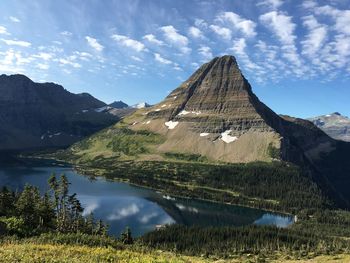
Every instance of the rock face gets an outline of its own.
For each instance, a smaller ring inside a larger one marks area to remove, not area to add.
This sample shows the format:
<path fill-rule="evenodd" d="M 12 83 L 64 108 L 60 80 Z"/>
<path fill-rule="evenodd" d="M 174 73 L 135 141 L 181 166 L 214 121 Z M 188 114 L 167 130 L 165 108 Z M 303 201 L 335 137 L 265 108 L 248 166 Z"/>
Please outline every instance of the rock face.
<path fill-rule="evenodd" d="M 239 136 L 248 131 L 264 131 L 269 132 L 273 131 L 264 118 L 264 112 L 272 113 L 268 108 L 263 105 L 252 92 L 250 85 L 241 73 L 234 57 L 230 56 L 225 56 L 220 58 L 216 58 L 199 68 L 188 80 L 183 83 L 176 89 L 161 103 L 159 111 L 151 112 L 147 115 L 156 118 L 162 117 L 169 120 L 193 122 L 192 130 L 197 132 L 220 133 L 231 129 L 231 135 L 235 136 Z M 271 116 L 272 120 L 278 116 Z"/>
<path fill-rule="evenodd" d="M 335 139 L 350 142 L 350 120 L 348 117 L 344 116 L 337 112 L 331 114 L 310 118 L 309 120 L 313 122 L 315 125 L 321 129 L 331 137 Z"/>
<path fill-rule="evenodd" d="M 118 120 L 118 117 L 112 115 L 94 111 L 94 109 L 104 107 L 106 104 L 96 99 L 87 93 L 77 94 L 72 94 L 59 85 L 52 83 L 36 83 L 32 81 L 24 75 L 0 75 L 0 150 L 15 150 L 34 149 L 52 147 L 66 147 L 80 139 L 114 123 Z"/>

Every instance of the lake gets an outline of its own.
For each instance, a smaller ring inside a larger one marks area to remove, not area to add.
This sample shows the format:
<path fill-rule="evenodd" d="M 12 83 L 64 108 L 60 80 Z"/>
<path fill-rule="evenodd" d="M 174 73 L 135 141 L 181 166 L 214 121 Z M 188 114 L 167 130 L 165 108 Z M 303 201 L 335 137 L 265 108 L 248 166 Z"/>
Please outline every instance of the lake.
<path fill-rule="evenodd" d="M 281 214 L 268 212 L 263 210 L 196 200 L 176 198 L 145 188 L 133 186 L 126 183 L 111 181 L 99 177 L 94 179 L 78 174 L 72 167 L 47 160 L 31 160 L 17 166 L 0 166 L 0 186 L 7 186 L 14 190 L 22 190 L 25 184 L 37 185 L 42 193 L 48 189 L 47 180 L 53 172 L 57 175 L 65 174 L 70 182 L 70 193 L 76 193 L 84 208 L 84 216 L 93 213 L 96 219 L 101 219 L 109 225 L 109 231 L 111 235 L 119 236 L 126 226 L 130 227 L 134 236 L 138 236 L 155 229 L 157 225 L 174 224 L 209 226 L 239 226 L 252 224 L 261 225 L 274 225 L 280 227 L 286 227 L 294 222 L 294 217 Z"/>

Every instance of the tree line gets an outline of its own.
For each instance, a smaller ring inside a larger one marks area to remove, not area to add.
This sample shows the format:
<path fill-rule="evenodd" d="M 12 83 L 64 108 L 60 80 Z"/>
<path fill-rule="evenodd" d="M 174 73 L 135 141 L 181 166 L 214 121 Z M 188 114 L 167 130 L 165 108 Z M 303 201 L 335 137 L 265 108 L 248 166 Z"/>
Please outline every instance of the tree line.
<path fill-rule="evenodd" d="M 29 236 L 52 231 L 60 233 L 84 233 L 94 235 L 106 235 L 107 231 L 107 225 L 100 220 L 95 221 L 92 214 L 86 217 L 83 216 L 83 208 L 75 193 L 69 195 L 69 183 L 67 177 L 63 174 L 58 179 L 54 173 L 48 180 L 49 190 L 42 195 L 37 187 L 27 184 L 21 192 L 11 190 L 5 186 L 0 190 L 0 233 L 5 234 L 15 234 L 19 236 Z"/>

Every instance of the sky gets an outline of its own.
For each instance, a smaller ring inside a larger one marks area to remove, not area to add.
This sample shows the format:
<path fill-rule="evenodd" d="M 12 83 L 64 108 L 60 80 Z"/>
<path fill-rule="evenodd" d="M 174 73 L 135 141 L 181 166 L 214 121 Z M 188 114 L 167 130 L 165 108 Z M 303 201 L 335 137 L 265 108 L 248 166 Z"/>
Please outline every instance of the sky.
<path fill-rule="evenodd" d="M 0 74 L 24 74 L 37 82 L 54 82 L 60 84 L 73 93 L 87 92 L 107 103 L 120 99 L 130 105 L 143 101 L 150 103 L 158 103 L 184 81 L 202 64 L 217 56 L 229 54 L 235 56 L 242 71 L 251 84 L 256 95 L 275 112 L 303 118 L 337 112 L 350 116 L 350 0 L 263 0 L 259 1 L 247 0 L 127 0 L 29 0 L 0 0 Z"/>

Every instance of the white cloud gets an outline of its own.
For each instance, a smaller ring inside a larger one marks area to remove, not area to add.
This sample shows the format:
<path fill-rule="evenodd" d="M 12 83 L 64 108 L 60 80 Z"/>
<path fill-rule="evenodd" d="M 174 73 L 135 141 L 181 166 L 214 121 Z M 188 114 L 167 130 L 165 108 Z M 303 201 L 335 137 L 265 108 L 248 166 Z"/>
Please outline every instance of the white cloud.
<path fill-rule="evenodd" d="M 93 55 L 87 52 L 85 52 L 75 51 L 74 53 L 77 57 L 78 58 L 81 60 L 86 61 L 88 61 L 93 58 Z"/>
<path fill-rule="evenodd" d="M 70 58 L 62 58 L 57 61 L 62 65 L 69 65 L 75 68 L 80 68 L 82 67 L 81 64 L 78 63 L 71 60 L 73 59 Z"/>
<path fill-rule="evenodd" d="M 283 52 L 282 56 L 287 59 L 295 65 L 300 67 L 302 64 L 299 57 L 295 44 L 296 36 L 294 33 L 296 26 L 296 24 L 292 22 L 292 17 L 287 15 L 282 12 L 272 11 L 264 14 L 259 17 L 259 18 L 262 23 L 278 38 L 282 45 L 281 49 Z"/>
<path fill-rule="evenodd" d="M 146 49 L 144 44 L 136 40 L 130 38 L 126 36 L 115 34 L 110 37 L 121 45 L 132 49 L 137 52 L 145 51 Z"/>
<path fill-rule="evenodd" d="M 202 38 L 204 37 L 202 32 L 199 28 L 191 26 L 189 29 L 189 35 L 193 37 L 194 38 Z"/>
<path fill-rule="evenodd" d="M 160 40 L 159 40 L 152 34 L 148 34 L 143 37 L 143 39 L 147 40 L 149 42 L 160 46 L 165 44 L 164 43 L 164 42 Z"/>
<path fill-rule="evenodd" d="M 195 23 L 194 23 L 196 27 L 203 28 L 207 28 L 208 26 L 207 22 L 206 22 L 202 19 L 195 19 Z"/>
<path fill-rule="evenodd" d="M 168 25 L 170 26 L 164 26 L 159 29 L 163 32 L 163 33 L 166 40 L 171 44 L 179 48 L 182 53 L 188 53 L 192 50 L 188 47 L 188 44 L 189 42 L 187 37 L 178 33 L 178 30 L 173 27 L 174 26 Z"/>
<path fill-rule="evenodd" d="M 198 50 L 199 54 L 206 60 L 209 60 L 213 58 L 213 56 L 211 48 L 207 46 L 201 46 Z"/>
<path fill-rule="evenodd" d="M 0 58 L 3 57 L 3 59 L 0 59 L 0 71 L 4 72 L 15 73 L 24 73 L 25 69 L 21 66 L 23 66 L 30 63 L 35 59 L 31 57 L 24 57 L 20 51 L 16 51 L 12 49 L 10 49 L 4 52 L 0 52 Z"/>
<path fill-rule="evenodd" d="M 85 37 L 85 38 L 90 46 L 96 50 L 96 51 L 101 52 L 104 48 L 105 47 L 101 45 L 98 41 L 98 40 L 92 37 L 88 36 Z"/>
<path fill-rule="evenodd" d="M 140 58 L 136 56 L 131 56 L 131 60 L 132 59 L 135 61 L 141 62 L 144 61 Z"/>
<path fill-rule="evenodd" d="M 21 22 L 20 19 L 16 18 L 18 17 L 10 16 L 9 19 L 13 22 L 17 23 Z"/>
<path fill-rule="evenodd" d="M 229 23 L 231 27 L 232 27 L 242 33 L 247 37 L 253 37 L 257 34 L 255 30 L 256 26 L 256 23 L 250 20 L 242 18 L 242 17 L 237 14 L 233 12 L 222 12 L 217 18 L 218 20 L 223 22 L 225 23 Z"/>
<path fill-rule="evenodd" d="M 275 10 L 276 9 L 278 9 L 281 5 L 282 7 L 283 1 L 281 0 L 265 0 L 263 1 L 258 3 L 257 6 L 261 6 L 262 5 L 267 6 Z"/>
<path fill-rule="evenodd" d="M 158 53 L 154 53 L 154 56 L 155 60 L 163 64 L 172 64 L 172 61 L 169 60 L 164 58 Z"/>
<path fill-rule="evenodd" d="M 7 31 L 6 27 L 2 26 L 0 26 L 0 34 L 10 35 L 9 34 Z"/>
<path fill-rule="evenodd" d="M 36 68 L 43 70 L 45 70 L 49 69 L 50 66 L 48 64 L 38 63 L 36 66 Z"/>
<path fill-rule="evenodd" d="M 307 29 L 308 27 L 309 32 L 306 36 L 306 39 L 300 42 L 302 43 L 303 49 L 302 53 L 308 57 L 312 57 L 318 52 L 325 42 L 327 37 L 327 26 L 319 24 L 315 17 L 312 15 L 307 16 L 303 17 L 303 24 Z"/>
<path fill-rule="evenodd" d="M 324 5 L 326 6 L 318 7 L 314 7 L 315 13 L 319 15 L 327 15 L 336 21 L 335 22 L 334 29 L 339 33 L 347 35 L 350 35 L 350 10 L 340 10 L 328 5 Z"/>
<path fill-rule="evenodd" d="M 107 217 L 108 220 L 113 221 L 122 219 L 136 214 L 140 211 L 139 207 L 135 204 L 134 203 L 129 206 L 123 208 L 112 214 Z"/>
<path fill-rule="evenodd" d="M 32 44 L 26 41 L 12 40 L 11 40 L 2 39 L 2 41 L 6 43 L 7 45 L 14 46 L 28 47 L 32 46 L 30 45 Z"/>
<path fill-rule="evenodd" d="M 71 32 L 67 31 L 64 31 L 60 32 L 61 35 L 66 36 L 72 36 L 73 34 Z"/>
<path fill-rule="evenodd" d="M 292 17 L 288 16 L 283 13 L 274 11 L 272 11 L 264 14 L 259 17 L 259 18 L 262 23 L 276 35 L 281 42 L 282 43 L 288 45 L 294 45 L 294 41 L 296 38 L 295 34 L 294 36 L 294 31 L 297 25 L 292 22 Z"/>
<path fill-rule="evenodd" d="M 169 25 L 170 26 L 164 26 L 160 28 L 163 32 L 166 39 L 171 43 L 179 45 L 184 46 L 188 45 L 188 41 L 187 37 L 184 36 L 178 33 L 178 32 L 173 26 Z"/>
<path fill-rule="evenodd" d="M 40 54 L 33 55 L 34 57 L 42 59 L 46 61 L 50 60 L 54 55 L 55 54 L 43 52 L 38 53 Z"/>
<path fill-rule="evenodd" d="M 236 55 L 239 57 L 239 61 L 243 63 L 241 64 L 244 64 L 245 68 L 249 70 L 261 70 L 261 67 L 259 66 L 250 59 L 245 50 L 247 46 L 246 41 L 244 38 L 240 38 L 233 41 L 233 47 L 229 50 L 231 50 L 235 53 L 233 54 Z"/>
<path fill-rule="evenodd" d="M 230 29 L 223 27 L 222 27 L 215 25 L 210 25 L 209 28 L 224 39 L 226 40 L 230 40 L 231 38 L 232 33 Z"/>

